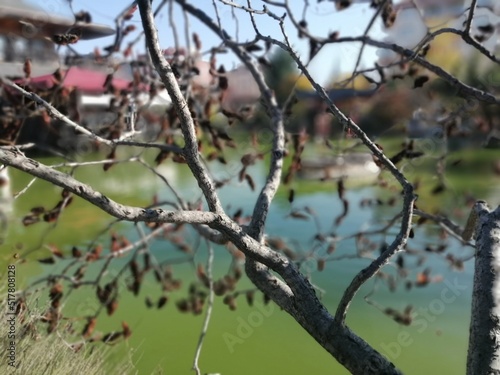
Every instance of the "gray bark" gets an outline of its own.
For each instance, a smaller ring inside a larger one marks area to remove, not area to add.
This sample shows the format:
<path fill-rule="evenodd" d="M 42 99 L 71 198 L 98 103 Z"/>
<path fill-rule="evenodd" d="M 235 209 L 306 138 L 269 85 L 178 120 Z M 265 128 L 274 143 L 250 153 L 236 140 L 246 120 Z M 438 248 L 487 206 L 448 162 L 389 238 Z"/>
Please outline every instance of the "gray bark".
<path fill-rule="evenodd" d="M 225 215 L 214 189 L 212 181 L 200 163 L 192 119 L 181 94 L 170 66 L 161 53 L 158 36 L 154 26 L 154 19 L 150 0 L 139 0 L 138 2 L 149 52 L 153 63 L 173 100 L 173 104 L 180 119 L 181 127 L 185 140 L 184 155 L 193 174 L 197 179 L 211 210 L 219 215 L 218 219 L 208 225 L 222 233 L 246 255 L 247 259 L 246 271 L 251 280 L 264 292 L 268 294 L 277 304 L 291 315 L 324 348 L 353 374 L 400 374 L 393 364 L 345 326 L 343 319 L 334 319 L 317 297 L 314 289 L 307 279 L 289 259 L 260 244 L 270 203 L 277 189 L 282 167 L 282 150 L 284 141 L 282 115 L 276 106 L 274 98 L 250 64 L 246 64 L 257 82 L 261 83 L 261 90 L 269 106 L 275 129 L 271 166 L 266 183 L 259 196 L 251 223 L 247 232 Z M 395 251 L 400 248 L 399 243 L 405 243 L 412 213 L 411 207 L 415 198 L 411 186 L 401 174 L 371 141 L 366 140 L 395 176 L 403 182 L 405 193 L 405 210 L 407 218 L 401 229 L 401 234 L 395 241 Z M 197 9 L 182 1 L 178 1 L 189 12 L 200 13 Z M 389 256 L 382 256 L 374 271 L 388 261 Z M 374 274 L 362 272 L 358 279 L 365 281 Z M 247 56 L 235 48 L 235 52 L 245 63 Z M 353 297 L 359 287 L 355 284 L 350 291 L 349 296 Z M 271 272 L 277 273 L 281 278 L 274 276 Z M 347 302 L 342 310 L 347 310 Z M 360 136 L 366 136 L 361 131 Z"/>
<path fill-rule="evenodd" d="M 467 364 L 467 375 L 500 374 L 500 277 L 500 206 L 494 211 L 490 211 L 485 202 L 480 201 L 476 203 L 471 214 L 472 220 L 469 220 L 468 226 L 475 225 L 476 251 L 474 281 L 472 299 L 472 306 Z"/>

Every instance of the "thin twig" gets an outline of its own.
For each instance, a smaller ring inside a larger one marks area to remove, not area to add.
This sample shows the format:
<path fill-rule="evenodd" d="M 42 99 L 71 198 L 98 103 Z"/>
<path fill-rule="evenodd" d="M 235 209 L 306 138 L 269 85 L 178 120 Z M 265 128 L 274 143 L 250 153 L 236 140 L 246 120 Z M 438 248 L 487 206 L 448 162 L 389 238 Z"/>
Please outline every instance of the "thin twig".
<path fill-rule="evenodd" d="M 207 267 L 207 276 L 209 284 L 209 289 L 208 304 L 206 313 L 202 328 L 195 353 L 193 368 L 197 375 L 201 375 L 201 372 L 199 368 L 199 359 L 203 345 L 204 339 L 207 333 L 213 309 L 214 296 L 213 283 L 213 277 L 212 272 L 213 266 L 214 252 L 211 244 L 207 241 L 208 254 Z"/>
<path fill-rule="evenodd" d="M 184 148 L 184 156 L 191 171 L 196 179 L 204 195 L 210 210 L 213 212 L 224 212 L 221 203 L 216 193 L 214 182 L 208 174 L 200 159 L 196 134 L 195 125 L 185 98 L 183 96 L 174 73 L 170 65 L 166 60 L 161 50 L 156 29 L 150 1 L 148 0 L 140 0 L 138 2 L 147 43 L 148 48 L 152 61 L 166 88 L 180 121 L 185 143 Z"/>
<path fill-rule="evenodd" d="M 472 0 L 469 10 L 469 13 L 465 24 L 464 33 L 468 35 L 470 35 L 471 28 L 477 3 L 477 0 Z"/>

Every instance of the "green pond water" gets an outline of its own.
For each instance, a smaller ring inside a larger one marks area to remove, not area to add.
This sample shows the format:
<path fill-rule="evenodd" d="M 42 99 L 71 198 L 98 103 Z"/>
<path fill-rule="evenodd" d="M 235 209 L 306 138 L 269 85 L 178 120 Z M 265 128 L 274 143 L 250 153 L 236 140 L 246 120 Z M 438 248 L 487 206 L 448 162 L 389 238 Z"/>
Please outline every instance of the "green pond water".
<path fill-rule="evenodd" d="M 419 256 L 406 256 L 411 281 L 427 266 L 440 281 L 406 291 L 403 280 L 392 293 L 382 280 L 370 281 L 356 297 L 348 313 L 348 324 L 353 330 L 390 359 L 407 374 L 459 374 L 465 372 L 472 286 L 473 261 L 466 262 L 463 272 L 452 271 L 442 254 L 428 254 L 423 265 L 418 266 Z M 348 373 L 290 317 L 273 304 L 264 305 L 258 292 L 254 306 L 248 306 L 243 295 L 237 299 L 238 308 L 233 312 L 217 297 L 200 361 L 202 373 L 239 374 L 344 374 Z M 105 333 L 120 328 L 121 322 L 126 320 L 133 332 L 129 340 L 112 346 L 108 364 L 111 375 L 114 364 L 128 357 L 134 365 L 133 374 L 190 374 L 195 350 L 204 317 L 178 313 L 175 301 L 185 296 L 185 289 L 195 277 L 192 262 L 173 266 L 174 277 L 184 279 L 183 290 L 171 294 L 164 309 L 146 308 L 145 297 L 158 298 L 162 293 L 152 277 L 146 279 L 138 297 L 133 296 L 122 287 L 119 307 L 111 318 L 102 313 L 98 320 L 97 330 Z M 27 261 L 17 264 L 17 283 L 20 288 L 55 270 L 61 270 L 67 263 L 60 261 L 55 266 L 39 264 L 36 260 L 51 255 L 43 243 L 54 244 L 68 252 L 74 244 L 84 248 L 101 233 L 100 241 L 105 247 L 109 242 L 109 232 L 100 233 L 113 219 L 77 197 L 65 211 L 56 225 L 45 223 L 24 227 L 19 220 L 34 206 L 53 207 L 60 198 L 61 189 L 37 180 L 27 192 L 14 201 L 0 257 L 3 281 L 7 264 L 14 264 L 13 253 L 19 253 Z M 291 206 L 287 199 L 288 187 L 280 188 L 269 216 L 267 230 L 271 235 L 283 237 L 294 250 L 304 253 L 311 248 L 312 238 L 317 231 L 347 235 L 363 229 L 380 228 L 400 207 L 400 201 L 394 207 L 386 204 L 361 207 L 362 199 L 379 199 L 385 203 L 392 197 L 399 197 L 399 191 L 392 179 L 384 175 L 392 190 L 378 187 L 349 185 L 346 195 L 349 205 L 349 214 L 337 228 L 332 223 L 342 210 L 334 182 L 296 181 L 292 184 L 297 193 L 292 208 L 299 209 L 306 205 L 316 213 L 316 220 L 298 220 L 289 217 Z M 467 220 L 466 196 L 485 199 L 493 205 L 500 204 L 499 177 L 490 172 L 493 162 L 498 156 L 498 150 L 463 150 L 455 156 L 464 160 L 457 166 L 451 167 L 446 176 L 447 190 L 438 196 L 431 193 L 436 184 L 433 159 L 429 158 L 408 168 L 410 181 L 420 175 L 419 206 L 430 210 L 451 213 L 460 224 Z M 159 200 L 172 198 L 162 181 L 138 163 L 117 164 L 105 174 L 100 166 L 79 167 L 75 176 L 120 203 L 141 206 L 149 205 L 154 194 Z M 369 259 L 349 259 L 355 252 L 355 240 L 347 240 L 340 243 L 332 257 L 346 258 L 327 262 L 323 272 L 316 271 L 316 260 L 305 260 L 302 266 L 322 293 L 322 300 L 333 314 L 344 290 L 356 273 L 369 263 Z M 436 226 L 426 225 L 415 229 L 415 237 L 409 241 L 409 248 L 421 250 L 428 244 L 449 243 L 446 253 L 466 257 L 471 255 L 471 250 L 452 239 L 443 240 Z M 242 207 L 248 215 L 258 193 L 250 191 L 246 184 L 235 181 L 219 192 L 228 213 Z M 165 162 L 158 169 L 186 198 L 199 197 L 200 193 L 186 166 Z M 67 315 L 89 315 L 99 308 L 92 291 L 81 288 L 65 301 Z M 388 306 L 402 311 L 410 303 L 413 307 L 414 324 L 402 327 L 379 310 Z M 164 241 L 154 241 L 150 247 L 159 260 L 181 259 L 184 255 Z M 215 278 L 225 275 L 231 261 L 225 247 L 215 246 Z M 11 169 L 12 192 L 20 191 L 32 178 Z M 118 224 L 112 229 L 133 241 L 140 235 L 132 224 Z M 249 170 L 259 189 L 265 177 L 266 159 Z M 238 166 L 214 167 L 216 176 L 237 175 Z M 395 227 L 384 236 L 372 238 L 378 243 L 391 241 L 397 232 Z M 206 262 L 206 249 L 200 245 L 195 256 L 195 263 Z M 196 245 L 197 237 L 186 229 L 187 243 Z M 375 292 L 370 298 L 379 308 L 367 303 L 363 298 L 375 288 Z M 242 290 L 253 287 L 246 279 L 237 286 Z M 117 259 L 113 267 L 118 270 L 128 258 Z M 100 268 L 98 263 L 87 276 L 95 276 Z M 395 265 L 389 265 L 383 270 L 395 274 Z M 55 164 L 56 159 L 42 158 L 42 162 Z"/>

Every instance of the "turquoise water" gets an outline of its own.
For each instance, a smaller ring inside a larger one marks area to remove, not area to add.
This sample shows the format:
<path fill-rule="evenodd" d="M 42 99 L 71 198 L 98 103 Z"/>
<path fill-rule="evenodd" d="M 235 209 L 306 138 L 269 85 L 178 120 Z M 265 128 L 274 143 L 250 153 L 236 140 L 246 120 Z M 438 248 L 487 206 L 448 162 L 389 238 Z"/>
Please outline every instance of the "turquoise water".
<path fill-rule="evenodd" d="M 417 273 L 428 267 L 436 281 L 423 288 L 404 289 L 404 280 L 399 282 L 394 293 L 380 277 L 368 283 L 355 298 L 348 315 L 348 323 L 354 331 L 390 359 L 407 374 L 455 374 L 464 373 L 471 299 L 472 261 L 466 262 L 463 272 L 451 271 L 442 254 L 421 253 L 405 256 L 409 271 L 408 280 L 416 280 Z M 310 275 L 326 306 L 333 314 L 344 289 L 356 273 L 369 263 L 370 254 L 365 258 L 348 259 L 356 253 L 354 238 L 341 242 L 321 273 L 317 271 L 316 258 L 325 256 L 325 247 L 314 247 L 313 236 L 318 232 L 344 236 L 363 230 L 378 228 L 399 209 L 398 204 L 361 207 L 362 199 L 380 199 L 385 203 L 391 196 L 398 197 L 398 188 L 391 191 L 370 186 L 348 189 L 349 213 L 338 227 L 332 224 L 343 209 L 334 183 L 317 184 L 302 181 L 293 183 L 298 192 L 292 207 L 287 200 L 287 189 L 280 190 L 270 212 L 266 231 L 274 236 L 283 237 L 289 246 L 303 258 L 302 270 Z M 243 295 L 237 298 L 238 308 L 232 312 L 218 297 L 200 361 L 202 373 L 239 374 L 343 374 L 348 373 L 307 334 L 295 321 L 273 304 L 263 305 L 261 294 L 257 293 L 255 307 L 248 307 Z M 119 307 L 112 317 L 100 314 L 97 330 L 105 333 L 120 328 L 121 321 L 127 321 L 134 333 L 128 341 L 114 346 L 110 366 L 124 356 L 130 357 L 138 373 L 192 374 L 191 367 L 203 317 L 179 313 L 174 302 L 185 296 L 185 290 L 195 278 L 195 265 L 206 260 L 206 248 L 200 245 L 193 261 L 173 267 L 174 276 L 183 280 L 182 291 L 169 294 L 169 301 L 164 309 L 148 309 L 145 304 L 145 297 L 158 298 L 162 292 L 151 276 L 146 279 L 139 295 L 134 297 L 121 286 Z M 33 207 L 42 204 L 51 207 L 59 200 L 60 189 L 37 181 L 28 192 L 15 201 L 6 243 L 2 247 L 2 263 L 11 263 L 13 251 L 22 254 L 28 261 L 18 265 L 19 284 L 29 282 L 53 270 L 51 266 L 41 265 L 33 260 L 49 256 L 49 251 L 39 243 L 52 243 L 67 251 L 74 245 L 85 247 L 112 219 L 87 203 L 76 199 L 62 215 L 56 226 L 43 223 L 24 228 L 18 220 Z M 78 169 L 77 177 L 92 184 L 108 196 L 122 203 L 145 206 L 150 203 L 152 195 L 156 194 L 160 200 L 173 198 L 160 180 L 137 165 L 116 165 L 106 175 L 99 166 Z M 229 213 L 241 207 L 248 215 L 258 193 L 250 191 L 245 183 L 235 182 L 219 191 Z M 185 166 L 166 163 L 159 170 L 186 198 L 198 197 L 199 193 Z M 90 314 L 98 307 L 92 291 L 79 290 L 66 301 L 67 314 Z M 415 237 L 409 244 L 410 249 L 421 250 L 428 244 L 445 243 L 434 226 L 415 228 Z M 380 311 L 388 307 L 402 311 L 410 303 L 413 307 L 414 325 L 401 326 Z M 151 243 L 151 251 L 161 260 L 181 258 L 186 255 L 174 249 L 168 242 L 159 240 Z M 232 261 L 224 246 L 215 246 L 215 278 L 224 276 Z M 302 209 L 306 206 L 315 213 L 316 219 L 299 220 L 288 217 L 291 209 Z M 121 224 L 112 229 L 133 241 L 140 236 L 132 224 Z M 449 239 L 447 252 L 467 257 L 472 251 Z M 13 191 L 19 191 L 30 179 L 24 175 L 11 171 Z M 453 190 L 441 202 L 454 202 L 466 212 L 461 191 Z M 265 165 L 256 165 L 249 170 L 259 187 L 265 172 Z M 398 229 L 391 229 L 386 236 L 371 237 L 377 249 L 383 241 L 391 242 Z M 496 185 L 491 183 L 489 188 L 478 190 L 489 199 L 497 199 Z M 184 233 L 190 245 L 196 246 L 198 240 L 191 230 L 186 229 Z M 394 276 L 398 273 L 392 263 L 384 268 L 384 272 Z M 244 278 L 237 288 L 242 290 L 253 287 Z M 420 199 L 424 203 L 437 198 L 423 192 Z M 101 235 L 100 242 L 107 246 L 110 232 Z M 118 270 L 128 258 L 121 258 L 114 265 Z M 98 266 L 89 271 L 88 276 L 97 275 Z M 218 169 L 219 176 L 224 176 L 228 169 Z M 231 168 L 228 173 L 233 176 L 238 169 Z M 66 261 L 62 261 L 56 267 L 62 269 Z M 363 299 L 370 294 L 370 304 Z"/>

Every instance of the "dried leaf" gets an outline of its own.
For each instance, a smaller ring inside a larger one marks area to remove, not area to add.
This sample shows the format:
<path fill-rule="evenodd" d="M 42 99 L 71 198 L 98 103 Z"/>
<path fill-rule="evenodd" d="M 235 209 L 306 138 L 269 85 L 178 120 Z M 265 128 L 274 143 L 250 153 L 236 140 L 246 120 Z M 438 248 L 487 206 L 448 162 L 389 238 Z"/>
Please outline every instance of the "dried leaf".
<path fill-rule="evenodd" d="M 138 8 L 138 5 L 132 5 L 127 11 L 124 16 L 123 19 L 126 20 L 130 20 L 133 16 L 133 15 Z"/>
<path fill-rule="evenodd" d="M 289 216 L 295 219 L 305 220 L 309 220 L 309 216 L 299 211 L 295 210 L 292 210 L 294 211 L 290 212 Z"/>
<path fill-rule="evenodd" d="M 298 24 L 299 28 L 298 29 L 298 38 L 300 39 L 304 37 L 304 35 L 301 29 L 303 29 L 307 30 L 307 21 L 305 20 L 301 20 Z"/>
<path fill-rule="evenodd" d="M 54 245 L 48 245 L 49 250 L 51 251 L 53 255 L 59 258 L 64 258 L 64 256 L 60 249 L 58 248 Z"/>
<path fill-rule="evenodd" d="M 25 215 L 27 216 L 23 217 L 22 222 L 24 226 L 29 226 L 34 224 L 40 221 L 40 218 L 37 216 L 30 214 L 32 215 Z"/>
<path fill-rule="evenodd" d="M 248 52 L 256 52 L 261 51 L 264 49 L 257 44 L 255 43 L 253 44 L 252 44 L 245 46 L 245 50 Z"/>
<path fill-rule="evenodd" d="M 131 331 L 128 325 L 124 320 L 122 323 L 123 334 L 125 339 L 128 339 L 131 335 L 132 332 Z"/>
<path fill-rule="evenodd" d="M 82 252 L 77 248 L 74 245 L 72 248 L 72 256 L 75 258 L 80 258 L 82 256 Z"/>
<path fill-rule="evenodd" d="M 339 198 L 342 200 L 344 199 L 345 188 L 344 181 L 343 179 L 339 179 L 337 183 L 338 193 Z"/>
<path fill-rule="evenodd" d="M 331 41 L 337 40 L 339 37 L 340 33 L 337 31 L 333 31 L 335 32 L 331 32 L 328 36 L 328 39 Z"/>
<path fill-rule="evenodd" d="M 97 322 L 96 318 L 92 317 L 93 318 L 88 318 L 87 323 L 84 327 L 82 332 L 82 336 L 85 338 L 89 338 L 92 334 L 95 329 L 96 324 Z"/>
<path fill-rule="evenodd" d="M 320 48 L 317 41 L 313 39 L 309 39 L 309 61 L 311 61 L 318 52 Z"/>
<path fill-rule="evenodd" d="M 264 305 L 268 305 L 271 300 L 271 298 L 266 294 L 264 294 L 263 297 L 263 301 Z"/>
<path fill-rule="evenodd" d="M 25 74 L 25 78 L 29 79 L 31 77 L 32 69 L 31 59 L 27 58 L 26 57 L 23 67 L 23 71 Z"/>
<path fill-rule="evenodd" d="M 430 269 L 426 269 L 422 272 L 419 272 L 416 279 L 415 286 L 420 287 L 422 287 L 427 285 L 430 283 L 430 279 L 429 275 L 430 273 Z"/>
<path fill-rule="evenodd" d="M 477 28 L 480 32 L 488 34 L 493 32 L 495 28 L 492 24 L 486 24 L 488 25 L 477 26 Z"/>
<path fill-rule="evenodd" d="M 157 303 L 157 308 L 159 309 L 165 306 L 168 300 L 168 297 L 164 295 L 160 297 Z"/>
<path fill-rule="evenodd" d="M 114 147 L 110 152 L 111 153 L 106 156 L 106 159 L 114 160 L 116 157 L 116 151 Z M 106 171 L 110 169 L 115 163 L 111 162 L 109 162 L 103 164 L 103 170 Z"/>
<path fill-rule="evenodd" d="M 246 294 L 246 299 L 249 306 L 253 306 L 254 300 L 254 291 L 247 291 Z"/>
<path fill-rule="evenodd" d="M 247 153 L 241 157 L 241 163 L 246 167 L 255 164 L 255 162 L 259 156 L 258 154 L 251 153 Z"/>
<path fill-rule="evenodd" d="M 381 17 L 382 17 L 384 24 L 384 26 L 388 28 L 392 26 L 393 26 L 394 23 L 396 18 L 396 14 L 397 14 L 392 5 L 390 2 L 385 2 L 387 3 L 384 3 Z"/>
<path fill-rule="evenodd" d="M 335 3 L 336 9 L 340 11 L 341 10 L 345 9 L 351 5 L 352 1 L 353 0 L 337 0 L 339 1 L 335 1 Z"/>
<path fill-rule="evenodd" d="M 256 190 L 255 189 L 255 184 L 252 177 L 248 174 L 245 174 L 245 178 L 248 184 L 252 191 Z"/>
<path fill-rule="evenodd" d="M 210 284 L 209 279 L 206 273 L 202 264 L 198 264 L 197 269 L 197 275 L 199 279 L 203 284 L 204 286 L 208 288 Z"/>
<path fill-rule="evenodd" d="M 29 211 L 34 215 L 40 215 L 44 213 L 45 212 L 45 208 L 42 206 L 36 206 L 38 207 L 34 207 Z"/>
<path fill-rule="evenodd" d="M 429 79 L 429 77 L 425 75 L 421 75 L 423 76 L 419 76 L 414 80 L 414 84 L 413 88 L 419 88 L 423 86 Z"/>
<path fill-rule="evenodd" d="M 416 223 L 417 225 L 421 225 L 425 223 L 428 219 L 426 217 L 420 216 L 422 217 L 419 217 Z"/>
<path fill-rule="evenodd" d="M 400 269 L 404 268 L 404 259 L 402 255 L 400 253 L 396 259 L 396 264 Z"/>
<path fill-rule="evenodd" d="M 322 271 L 324 270 L 325 264 L 325 259 L 321 258 L 317 260 L 317 270 L 321 272 Z"/>
<path fill-rule="evenodd" d="M 107 313 L 110 317 L 115 312 L 118 307 L 118 302 L 116 299 L 112 299 L 106 306 Z"/>
<path fill-rule="evenodd" d="M 53 285 L 49 292 L 49 296 L 51 300 L 58 300 L 62 298 L 63 292 L 63 286 L 60 284 L 58 283 Z"/>
<path fill-rule="evenodd" d="M 120 338 L 123 334 L 122 332 L 110 332 L 103 336 L 102 341 L 102 342 L 107 343 L 111 343 L 115 341 Z"/>
<path fill-rule="evenodd" d="M 237 306 L 236 303 L 236 299 L 233 297 L 235 296 L 230 294 L 226 296 L 225 296 L 223 300 L 223 303 L 227 305 L 228 305 L 229 309 L 233 311 L 236 310 Z"/>
<path fill-rule="evenodd" d="M 442 183 L 439 183 L 431 192 L 431 194 L 436 195 L 441 193 L 445 191 L 446 190 L 446 186 Z"/>
<path fill-rule="evenodd" d="M 195 32 L 193 32 L 192 36 L 195 47 L 197 51 L 201 51 L 202 47 L 202 44 L 199 35 Z"/>
<path fill-rule="evenodd" d="M 86 260 L 90 262 L 98 260 L 103 249 L 102 245 L 98 244 L 100 245 L 96 245 L 86 256 Z"/>
<path fill-rule="evenodd" d="M 43 215 L 43 219 L 46 223 L 47 222 L 51 223 L 56 221 L 60 213 L 61 212 L 57 211 L 52 210 L 47 213 Z"/>
<path fill-rule="evenodd" d="M 219 80 L 218 85 L 221 90 L 226 90 L 228 87 L 228 80 L 224 73 L 225 73 L 225 69 L 223 65 L 221 65 L 218 70 L 219 76 L 218 75 Z"/>
<path fill-rule="evenodd" d="M 38 262 L 44 264 L 55 264 L 55 260 L 52 256 L 47 258 L 38 259 Z"/>
<path fill-rule="evenodd" d="M 332 243 L 329 244 L 326 251 L 327 254 L 332 254 L 336 249 L 336 244 L 332 242 Z"/>
<path fill-rule="evenodd" d="M 73 276 L 75 280 L 79 281 L 80 280 L 84 277 L 85 272 L 87 268 L 86 266 L 80 266 L 75 272 Z"/>

